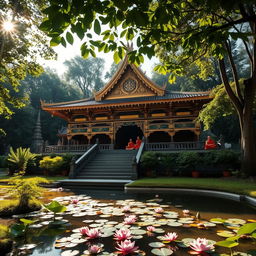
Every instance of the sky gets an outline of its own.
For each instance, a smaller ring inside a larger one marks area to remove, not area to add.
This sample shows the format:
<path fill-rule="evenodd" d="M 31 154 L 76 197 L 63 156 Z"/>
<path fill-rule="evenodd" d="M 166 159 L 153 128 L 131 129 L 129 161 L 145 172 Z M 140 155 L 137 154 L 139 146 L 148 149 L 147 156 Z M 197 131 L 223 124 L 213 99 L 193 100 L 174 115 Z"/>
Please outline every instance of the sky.
<path fill-rule="evenodd" d="M 80 55 L 80 47 L 82 43 L 77 37 L 73 37 L 75 38 L 73 45 L 67 44 L 66 48 L 61 45 L 54 47 L 53 48 L 57 54 L 57 60 L 42 60 L 42 65 L 45 67 L 56 70 L 56 71 L 60 77 L 61 76 L 65 73 L 66 69 L 64 63 L 65 61 L 70 59 L 77 55 L 81 56 Z M 146 57 L 144 56 L 145 60 L 143 64 L 141 65 L 141 69 L 145 72 L 147 76 L 151 77 L 151 74 L 153 70 L 155 64 L 157 63 L 157 59 L 154 57 L 150 60 Z M 98 58 L 99 57 L 105 59 L 105 64 L 103 77 L 108 70 L 109 72 L 110 67 L 113 62 L 113 52 L 106 53 L 102 52 L 98 52 L 100 53 L 96 53 Z"/>

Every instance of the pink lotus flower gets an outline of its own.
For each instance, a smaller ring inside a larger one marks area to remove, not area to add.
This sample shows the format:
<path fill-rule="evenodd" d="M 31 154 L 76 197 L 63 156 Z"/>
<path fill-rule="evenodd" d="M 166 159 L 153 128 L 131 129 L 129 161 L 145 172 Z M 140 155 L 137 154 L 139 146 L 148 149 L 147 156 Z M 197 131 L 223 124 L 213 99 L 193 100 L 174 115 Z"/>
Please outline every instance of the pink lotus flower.
<path fill-rule="evenodd" d="M 154 209 L 156 213 L 163 213 L 164 211 L 164 209 L 160 207 Z"/>
<path fill-rule="evenodd" d="M 130 212 L 131 209 L 129 205 L 125 206 L 122 208 L 123 213 L 124 212 Z"/>
<path fill-rule="evenodd" d="M 131 231 L 129 229 L 125 229 L 123 228 L 121 229 L 116 231 L 114 235 L 115 239 L 120 241 L 123 240 L 130 239 L 132 238 Z"/>
<path fill-rule="evenodd" d="M 189 215 L 190 213 L 191 212 L 187 209 L 184 209 L 183 212 L 184 215 Z"/>
<path fill-rule="evenodd" d="M 174 233 L 167 233 L 164 237 L 164 241 L 167 241 L 171 242 L 177 239 L 178 236 L 177 233 L 173 232 Z"/>
<path fill-rule="evenodd" d="M 88 250 L 90 254 L 97 254 L 102 251 L 102 247 L 97 245 L 93 245 L 89 247 Z"/>
<path fill-rule="evenodd" d="M 147 231 L 152 232 L 156 231 L 155 230 L 155 227 L 153 226 L 148 226 L 147 229 Z"/>
<path fill-rule="evenodd" d="M 64 190 L 62 189 L 64 188 L 61 187 L 57 188 L 58 193 L 59 192 L 62 192 Z"/>
<path fill-rule="evenodd" d="M 76 204 L 80 201 L 78 199 L 74 199 L 70 202 L 73 204 Z"/>
<path fill-rule="evenodd" d="M 137 219 L 138 218 L 134 215 L 131 215 L 127 217 L 124 219 L 124 224 L 129 224 L 127 225 L 135 223 Z"/>
<path fill-rule="evenodd" d="M 87 234 L 86 234 L 89 240 L 90 239 L 95 239 L 101 237 L 101 235 L 100 231 L 96 228 L 91 228 L 93 229 L 88 229 Z"/>
<path fill-rule="evenodd" d="M 204 238 L 197 238 L 197 239 L 191 242 L 190 244 L 190 248 L 195 251 L 199 253 L 206 251 L 209 251 L 214 249 L 214 246 L 211 244 L 210 244 L 208 240 Z"/>
<path fill-rule="evenodd" d="M 87 234 L 89 230 L 89 228 L 87 227 L 83 227 L 79 230 L 80 232 L 83 236 L 87 236 Z"/>
<path fill-rule="evenodd" d="M 124 240 L 126 241 L 121 241 L 120 244 L 118 242 L 116 249 L 119 251 L 117 252 L 118 254 L 127 255 L 133 253 L 137 250 L 138 250 L 138 246 L 135 246 L 135 242 L 136 241 L 132 242 L 129 240 Z"/>

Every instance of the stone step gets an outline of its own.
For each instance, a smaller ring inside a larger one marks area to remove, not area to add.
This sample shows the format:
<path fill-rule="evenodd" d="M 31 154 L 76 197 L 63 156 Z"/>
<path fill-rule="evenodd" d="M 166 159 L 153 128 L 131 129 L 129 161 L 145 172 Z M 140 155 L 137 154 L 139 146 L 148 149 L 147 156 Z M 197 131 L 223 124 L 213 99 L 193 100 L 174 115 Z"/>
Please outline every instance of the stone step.
<path fill-rule="evenodd" d="M 130 163 L 125 164 L 119 163 L 114 163 L 113 165 L 113 162 L 110 166 L 110 164 L 93 162 L 94 163 L 90 163 L 84 166 L 87 170 L 88 169 L 92 167 L 95 168 L 93 167 L 102 168 L 109 168 L 107 169 L 112 168 L 131 168 L 132 166 L 132 164 Z"/>
<path fill-rule="evenodd" d="M 128 172 L 124 172 L 120 173 L 122 172 L 117 173 L 119 172 L 113 173 L 115 172 L 111 173 L 107 173 L 103 171 L 102 172 L 98 172 L 90 171 L 91 170 L 88 171 L 80 172 L 79 175 L 96 175 L 94 176 L 107 175 L 111 176 L 122 175 L 120 176 L 125 175 L 131 175 L 132 171 L 131 170 Z"/>
<path fill-rule="evenodd" d="M 77 179 L 96 179 L 100 177 L 94 176 L 77 176 Z M 114 176 L 110 178 L 113 179 L 117 179 L 115 180 L 122 179 L 127 179 L 127 180 L 131 179 L 131 176 Z M 109 179 L 109 176 L 101 176 L 100 179 L 107 179 L 105 180 Z"/>

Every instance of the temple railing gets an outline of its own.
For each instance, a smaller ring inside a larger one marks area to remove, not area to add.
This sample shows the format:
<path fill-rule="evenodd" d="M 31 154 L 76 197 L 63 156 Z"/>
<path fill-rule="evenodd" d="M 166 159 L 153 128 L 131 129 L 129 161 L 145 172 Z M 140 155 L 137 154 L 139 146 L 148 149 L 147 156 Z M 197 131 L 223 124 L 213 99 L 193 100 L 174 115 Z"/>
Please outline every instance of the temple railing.
<path fill-rule="evenodd" d="M 145 144 L 146 150 L 151 151 L 164 151 L 183 150 L 196 150 L 203 149 L 204 145 L 204 142 L 197 141 L 194 141 L 190 142 L 167 142 L 151 143 L 147 143 Z"/>
<path fill-rule="evenodd" d="M 114 149 L 114 145 L 112 144 L 99 144 L 99 150 L 102 150 L 100 151 L 105 150 L 113 150 Z"/>
<path fill-rule="evenodd" d="M 74 152 L 84 152 L 88 150 L 91 146 L 92 145 L 85 144 L 83 145 L 51 145 L 45 146 L 44 153 L 57 153 Z"/>
<path fill-rule="evenodd" d="M 136 155 L 133 160 L 132 169 L 132 179 L 134 180 L 138 178 L 138 171 L 141 157 L 143 152 L 145 148 L 145 144 L 144 139 L 143 137 L 142 142 L 138 150 Z"/>

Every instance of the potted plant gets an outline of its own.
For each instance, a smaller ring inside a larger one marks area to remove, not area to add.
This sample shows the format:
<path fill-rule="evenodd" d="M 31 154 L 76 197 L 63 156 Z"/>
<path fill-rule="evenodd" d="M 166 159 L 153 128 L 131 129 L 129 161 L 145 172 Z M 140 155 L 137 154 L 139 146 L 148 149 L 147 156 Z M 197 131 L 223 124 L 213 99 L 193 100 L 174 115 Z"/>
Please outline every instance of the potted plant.
<path fill-rule="evenodd" d="M 160 162 L 163 169 L 163 172 L 165 176 L 172 176 L 172 169 L 174 165 L 175 167 L 175 157 L 174 159 L 173 154 L 163 154 L 161 157 Z"/>
<path fill-rule="evenodd" d="M 234 151 L 230 150 L 220 150 L 222 151 L 218 151 L 216 155 L 216 165 L 217 165 L 222 169 L 222 173 L 224 177 L 230 177 L 231 175 L 231 171 L 234 167 L 238 161 L 238 157 L 236 153 Z"/>
<path fill-rule="evenodd" d="M 178 155 L 177 160 L 178 168 L 181 170 L 190 171 L 193 178 L 194 177 L 199 177 L 200 175 L 199 171 L 197 170 L 196 169 L 197 165 L 199 162 L 199 157 L 198 153 L 194 152 L 182 152 Z"/>
<path fill-rule="evenodd" d="M 146 172 L 146 176 L 148 177 L 152 177 L 156 176 L 156 172 L 155 170 L 158 165 L 158 159 L 156 153 L 152 152 L 144 152 L 141 158 L 141 164 L 144 169 Z"/>

